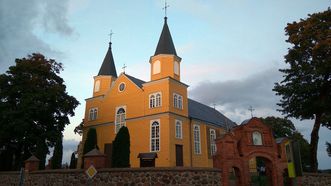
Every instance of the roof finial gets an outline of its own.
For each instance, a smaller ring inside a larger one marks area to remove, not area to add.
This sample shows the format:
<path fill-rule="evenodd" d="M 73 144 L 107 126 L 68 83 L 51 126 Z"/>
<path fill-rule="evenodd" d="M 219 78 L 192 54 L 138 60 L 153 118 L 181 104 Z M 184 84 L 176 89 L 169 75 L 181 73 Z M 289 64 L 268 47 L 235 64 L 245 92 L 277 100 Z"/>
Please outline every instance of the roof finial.
<path fill-rule="evenodd" d="M 165 12 L 165 20 L 167 17 L 167 8 L 170 7 L 167 3 L 167 0 L 165 0 L 165 7 L 164 5 L 163 9 Z"/>
<path fill-rule="evenodd" d="M 253 112 L 255 109 L 250 105 L 248 109 L 251 113 L 251 117 L 253 118 Z"/>
<path fill-rule="evenodd" d="M 124 62 L 122 69 L 124 74 L 125 74 L 125 70 L 127 67 Z"/>
<path fill-rule="evenodd" d="M 110 45 L 111 43 L 113 33 L 114 34 L 112 30 L 111 29 L 109 34 L 110 38 Z"/>

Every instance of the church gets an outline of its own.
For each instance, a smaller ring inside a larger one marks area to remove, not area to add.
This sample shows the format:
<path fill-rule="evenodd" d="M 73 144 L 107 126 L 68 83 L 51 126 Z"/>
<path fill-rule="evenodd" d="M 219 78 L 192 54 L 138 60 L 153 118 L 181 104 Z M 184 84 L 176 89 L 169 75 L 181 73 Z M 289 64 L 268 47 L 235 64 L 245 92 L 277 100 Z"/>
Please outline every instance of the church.
<path fill-rule="evenodd" d="M 100 152 L 105 154 L 107 158 L 107 167 L 111 167 L 111 160 L 112 143 L 117 133 L 122 126 L 126 126 L 130 134 L 130 163 L 131 167 L 173 167 L 181 166 L 188 167 L 213 167 L 213 156 L 216 151 L 215 139 L 237 125 L 214 108 L 213 108 L 188 98 L 188 85 L 181 81 L 181 64 L 182 60 L 177 54 L 167 22 L 167 17 L 164 17 L 164 24 L 154 55 L 150 57 L 150 81 L 144 81 L 123 72 L 118 75 L 116 70 L 110 42 L 108 50 L 98 73 L 94 78 L 93 96 L 86 99 L 86 104 L 83 133 L 83 143 L 86 138 L 87 131 L 91 128 L 95 128 L 97 132 L 97 141 Z"/>

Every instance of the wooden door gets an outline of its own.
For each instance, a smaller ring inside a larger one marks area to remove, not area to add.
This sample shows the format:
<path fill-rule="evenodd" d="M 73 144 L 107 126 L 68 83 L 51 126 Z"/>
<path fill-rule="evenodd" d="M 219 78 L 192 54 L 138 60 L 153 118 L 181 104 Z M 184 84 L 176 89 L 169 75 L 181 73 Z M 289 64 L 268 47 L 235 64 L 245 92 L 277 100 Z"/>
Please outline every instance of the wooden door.
<path fill-rule="evenodd" d="M 183 145 L 177 145 L 176 143 L 176 166 L 183 166 Z"/>

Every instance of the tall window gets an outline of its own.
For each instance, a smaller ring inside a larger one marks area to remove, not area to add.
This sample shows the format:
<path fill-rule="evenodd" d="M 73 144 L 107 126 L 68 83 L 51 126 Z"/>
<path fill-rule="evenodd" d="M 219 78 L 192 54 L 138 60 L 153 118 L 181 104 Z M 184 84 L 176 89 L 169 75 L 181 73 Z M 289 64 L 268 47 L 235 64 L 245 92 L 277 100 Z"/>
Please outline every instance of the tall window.
<path fill-rule="evenodd" d="M 210 129 L 210 145 L 211 155 L 214 155 L 216 152 L 216 145 L 215 141 L 216 137 L 216 133 L 215 129 Z"/>
<path fill-rule="evenodd" d="M 160 61 L 158 60 L 154 62 L 153 67 L 153 74 L 155 74 L 160 73 L 161 69 Z"/>
<path fill-rule="evenodd" d="M 152 152 L 156 152 L 160 150 L 160 126 L 159 121 L 152 121 L 151 125 L 150 142 L 150 151 Z"/>
<path fill-rule="evenodd" d="M 150 94 L 149 99 L 149 107 L 152 108 L 156 107 L 160 107 L 162 103 L 162 97 L 160 92 L 156 93 Z"/>
<path fill-rule="evenodd" d="M 173 103 L 175 108 L 183 109 L 183 99 L 181 95 L 174 93 L 173 96 Z"/>
<path fill-rule="evenodd" d="M 100 89 L 100 80 L 97 80 L 95 83 L 94 92 L 98 92 Z"/>
<path fill-rule="evenodd" d="M 125 125 L 126 114 L 124 108 L 119 108 L 116 113 L 115 129 L 115 133 L 117 133 L 123 125 L 124 127 Z"/>
<path fill-rule="evenodd" d="M 174 64 L 174 73 L 178 75 L 179 75 L 179 62 L 175 61 Z"/>
<path fill-rule="evenodd" d="M 182 139 L 182 121 L 178 120 L 175 120 L 175 133 L 176 137 L 175 135 L 176 138 Z"/>
<path fill-rule="evenodd" d="M 194 150 L 195 154 L 201 154 L 201 149 L 200 134 L 200 126 L 198 125 L 194 125 L 194 130 L 193 128 L 194 134 Z"/>
<path fill-rule="evenodd" d="M 252 133 L 253 144 L 256 145 L 262 145 L 262 136 L 260 132 L 256 131 Z"/>
<path fill-rule="evenodd" d="M 91 108 L 89 111 L 89 119 L 90 121 L 95 120 L 97 119 L 98 111 L 98 109 L 96 108 Z"/>

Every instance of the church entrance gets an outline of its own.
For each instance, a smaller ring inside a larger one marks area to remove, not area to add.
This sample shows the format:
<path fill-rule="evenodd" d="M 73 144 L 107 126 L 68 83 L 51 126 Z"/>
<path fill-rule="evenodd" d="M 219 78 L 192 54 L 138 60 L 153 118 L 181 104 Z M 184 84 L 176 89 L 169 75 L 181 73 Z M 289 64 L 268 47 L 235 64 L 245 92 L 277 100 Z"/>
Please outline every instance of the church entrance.
<path fill-rule="evenodd" d="M 235 167 L 231 167 L 233 168 L 230 168 L 229 172 L 229 176 L 228 180 L 229 186 L 242 186 L 241 178 L 241 174 L 239 168 Z"/>
<path fill-rule="evenodd" d="M 262 157 L 255 157 L 256 167 L 256 171 L 250 172 L 252 186 L 272 186 L 272 175 L 273 171 L 272 166 L 272 162 L 266 158 Z M 253 160 L 254 158 L 254 157 L 252 158 Z"/>
<path fill-rule="evenodd" d="M 183 166 L 183 145 L 177 145 L 176 143 L 176 166 Z"/>

